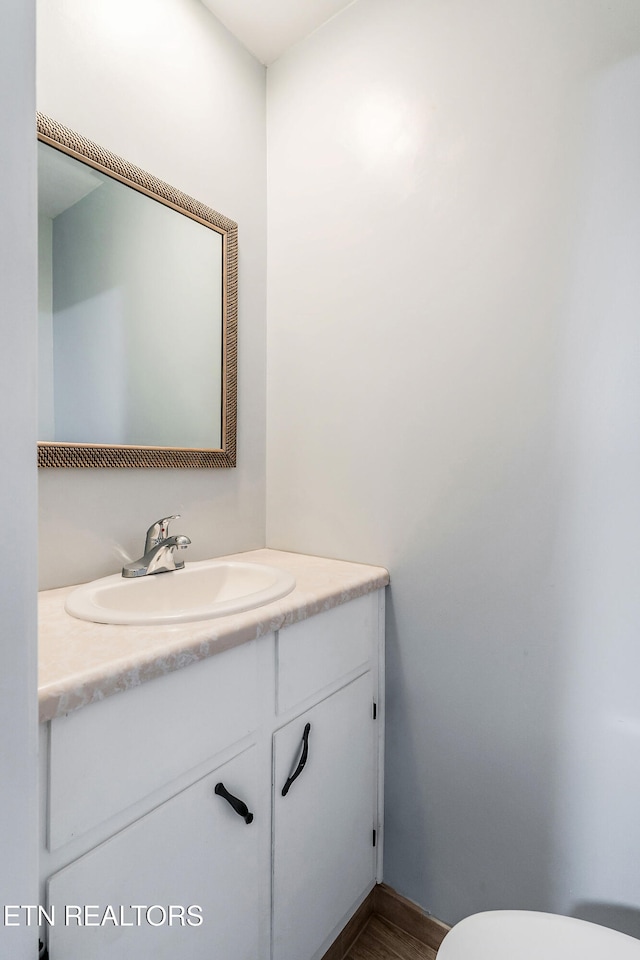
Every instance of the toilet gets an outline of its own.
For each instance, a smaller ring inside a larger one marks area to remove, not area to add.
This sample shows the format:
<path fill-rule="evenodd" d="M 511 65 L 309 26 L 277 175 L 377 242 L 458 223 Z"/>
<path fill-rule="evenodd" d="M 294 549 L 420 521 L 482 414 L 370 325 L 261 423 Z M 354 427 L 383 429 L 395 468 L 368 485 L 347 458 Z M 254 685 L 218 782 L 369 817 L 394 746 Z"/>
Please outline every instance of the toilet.
<path fill-rule="evenodd" d="M 454 926 L 444 939 L 438 951 L 437 960 L 640 960 L 640 940 L 605 927 L 583 920 L 540 912 L 506 910 L 485 912 L 467 917 Z"/>

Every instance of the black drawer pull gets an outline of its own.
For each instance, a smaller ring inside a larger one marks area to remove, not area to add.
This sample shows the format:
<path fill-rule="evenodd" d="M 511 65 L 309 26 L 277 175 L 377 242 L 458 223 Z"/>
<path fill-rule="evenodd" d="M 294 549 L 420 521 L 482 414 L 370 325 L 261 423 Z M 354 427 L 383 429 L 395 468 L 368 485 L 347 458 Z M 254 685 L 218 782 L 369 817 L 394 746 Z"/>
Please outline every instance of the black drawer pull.
<path fill-rule="evenodd" d="M 302 750 L 299 762 L 294 772 L 287 780 L 282 789 L 282 797 L 286 796 L 292 784 L 299 776 L 302 772 L 306 764 L 308 757 L 308 738 L 311 727 L 310 723 L 307 723 L 304 728 L 302 739 Z"/>
<path fill-rule="evenodd" d="M 224 798 L 232 807 L 236 813 L 244 819 L 246 824 L 252 823 L 253 819 L 253 814 L 249 811 L 247 806 L 243 801 L 229 793 L 224 786 L 222 782 L 219 782 L 214 789 L 215 794 Z"/>

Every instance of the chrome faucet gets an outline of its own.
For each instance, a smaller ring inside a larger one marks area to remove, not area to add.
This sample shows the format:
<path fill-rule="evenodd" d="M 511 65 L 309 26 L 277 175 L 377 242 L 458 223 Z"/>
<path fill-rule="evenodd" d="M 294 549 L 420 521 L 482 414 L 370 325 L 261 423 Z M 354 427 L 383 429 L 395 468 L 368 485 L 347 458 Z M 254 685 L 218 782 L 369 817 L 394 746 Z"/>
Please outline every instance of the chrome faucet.
<path fill-rule="evenodd" d="M 144 555 L 138 560 L 125 565 L 122 570 L 122 576 L 126 578 L 132 578 L 182 569 L 185 561 L 175 561 L 175 551 L 185 549 L 191 542 L 189 538 L 182 535 L 168 537 L 169 524 L 172 520 L 179 519 L 180 514 L 157 520 L 147 531 L 145 542 Z"/>

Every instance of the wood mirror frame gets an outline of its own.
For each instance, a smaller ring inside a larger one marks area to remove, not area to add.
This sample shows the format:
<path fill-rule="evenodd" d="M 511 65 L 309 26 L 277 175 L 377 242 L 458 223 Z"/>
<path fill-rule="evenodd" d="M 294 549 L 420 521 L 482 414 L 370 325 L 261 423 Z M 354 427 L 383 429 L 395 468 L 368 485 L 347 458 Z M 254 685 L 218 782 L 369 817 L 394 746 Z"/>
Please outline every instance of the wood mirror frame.
<path fill-rule="evenodd" d="M 236 467 L 237 381 L 237 226 L 235 222 L 125 160 L 42 114 L 37 114 L 37 139 L 55 148 L 163 204 L 213 229 L 222 236 L 222 336 L 221 447 L 217 449 L 199 449 L 188 447 L 143 446 L 51 441 L 38 441 L 38 463 L 39 467 L 150 468 L 215 468 Z"/>

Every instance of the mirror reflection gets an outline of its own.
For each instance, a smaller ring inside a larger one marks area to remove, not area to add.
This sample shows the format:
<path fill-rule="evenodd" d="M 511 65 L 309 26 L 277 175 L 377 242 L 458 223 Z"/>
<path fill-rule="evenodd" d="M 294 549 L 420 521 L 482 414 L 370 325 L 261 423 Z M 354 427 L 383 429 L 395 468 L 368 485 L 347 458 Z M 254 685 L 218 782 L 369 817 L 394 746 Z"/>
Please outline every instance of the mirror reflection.
<path fill-rule="evenodd" d="M 69 442 L 219 448 L 221 443 L 222 235 L 44 143 L 39 143 L 39 248 L 40 440 Z"/>

